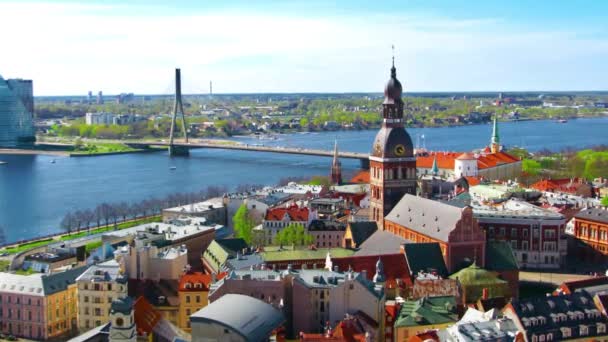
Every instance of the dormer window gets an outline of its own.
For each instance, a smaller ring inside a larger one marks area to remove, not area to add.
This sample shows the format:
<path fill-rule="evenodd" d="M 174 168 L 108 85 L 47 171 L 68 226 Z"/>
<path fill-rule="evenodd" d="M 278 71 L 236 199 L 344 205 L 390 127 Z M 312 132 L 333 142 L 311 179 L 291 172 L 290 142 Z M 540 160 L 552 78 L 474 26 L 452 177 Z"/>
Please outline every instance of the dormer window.
<path fill-rule="evenodd" d="M 202 288 L 202 284 L 200 283 L 196 283 L 195 286 L 195 288 L 200 289 Z"/>
<path fill-rule="evenodd" d="M 188 282 L 187 282 L 184 287 L 187 289 L 190 289 L 192 286 L 192 284 Z"/>

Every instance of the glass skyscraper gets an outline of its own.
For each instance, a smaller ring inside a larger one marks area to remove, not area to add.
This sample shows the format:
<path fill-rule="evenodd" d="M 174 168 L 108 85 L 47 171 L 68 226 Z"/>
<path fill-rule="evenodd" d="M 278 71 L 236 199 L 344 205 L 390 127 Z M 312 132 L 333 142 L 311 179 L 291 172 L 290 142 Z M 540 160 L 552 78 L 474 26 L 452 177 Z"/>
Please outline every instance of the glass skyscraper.
<path fill-rule="evenodd" d="M 5 147 L 13 147 L 21 145 L 32 144 L 35 140 L 35 135 L 33 115 L 34 110 L 33 91 L 32 80 L 13 79 L 5 80 L 0 75 L 0 146 Z"/>

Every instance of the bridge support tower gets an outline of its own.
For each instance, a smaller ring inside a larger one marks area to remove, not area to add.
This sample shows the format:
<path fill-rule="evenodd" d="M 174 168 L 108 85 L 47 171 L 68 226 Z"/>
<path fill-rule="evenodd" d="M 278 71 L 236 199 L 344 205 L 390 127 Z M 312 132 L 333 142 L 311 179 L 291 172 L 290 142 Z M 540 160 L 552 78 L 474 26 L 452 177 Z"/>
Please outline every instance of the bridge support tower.
<path fill-rule="evenodd" d="M 188 143 L 188 136 L 186 126 L 186 121 L 182 103 L 181 82 L 181 73 L 179 68 L 175 68 L 175 98 L 170 131 L 169 150 L 169 156 L 185 156 L 189 155 L 189 149 L 185 147 L 178 146 L 174 146 L 174 133 L 176 129 L 176 122 L 178 110 L 181 114 L 182 122 L 182 130 L 184 135 L 185 143 Z"/>

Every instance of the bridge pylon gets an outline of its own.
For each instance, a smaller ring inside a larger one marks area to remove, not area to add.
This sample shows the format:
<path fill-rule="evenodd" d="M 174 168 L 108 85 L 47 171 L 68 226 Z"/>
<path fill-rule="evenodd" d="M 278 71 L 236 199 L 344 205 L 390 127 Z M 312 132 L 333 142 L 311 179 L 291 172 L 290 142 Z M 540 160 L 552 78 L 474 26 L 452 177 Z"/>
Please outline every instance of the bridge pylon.
<path fill-rule="evenodd" d="M 181 82 L 181 72 L 179 68 L 175 68 L 175 98 L 170 130 L 169 145 L 169 156 L 186 156 L 190 154 L 188 148 L 174 145 L 174 133 L 176 129 L 176 122 L 178 110 L 181 114 L 182 122 L 182 129 L 184 136 L 185 142 L 188 143 L 188 136 L 186 126 L 186 121 L 182 103 Z"/>

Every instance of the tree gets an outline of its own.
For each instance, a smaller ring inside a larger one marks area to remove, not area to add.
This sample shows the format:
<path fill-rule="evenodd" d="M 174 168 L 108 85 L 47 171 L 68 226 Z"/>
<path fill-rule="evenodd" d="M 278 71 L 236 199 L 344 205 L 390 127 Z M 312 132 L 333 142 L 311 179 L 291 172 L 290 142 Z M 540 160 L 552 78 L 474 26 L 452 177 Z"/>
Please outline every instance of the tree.
<path fill-rule="evenodd" d="M 4 245 L 6 242 L 6 237 L 4 227 L 0 225 L 0 246 Z"/>
<path fill-rule="evenodd" d="M 61 228 L 65 231 L 70 235 L 71 232 L 75 225 L 74 215 L 71 213 L 67 213 L 63 218 L 61 222 L 60 223 Z"/>
<path fill-rule="evenodd" d="M 233 217 L 233 221 L 235 233 L 236 237 L 244 239 L 248 244 L 251 244 L 253 235 L 253 228 L 255 224 L 250 215 L 247 205 L 243 203 L 236 212 Z"/>
<path fill-rule="evenodd" d="M 604 207 L 608 207 L 608 195 L 604 197 L 603 197 L 601 201 L 601 203 Z"/>
<path fill-rule="evenodd" d="M 312 244 L 314 241 L 314 237 L 310 234 L 305 231 L 304 227 L 300 224 L 291 223 L 286 227 L 277 233 L 275 239 L 275 243 L 279 245 L 306 246 Z"/>

